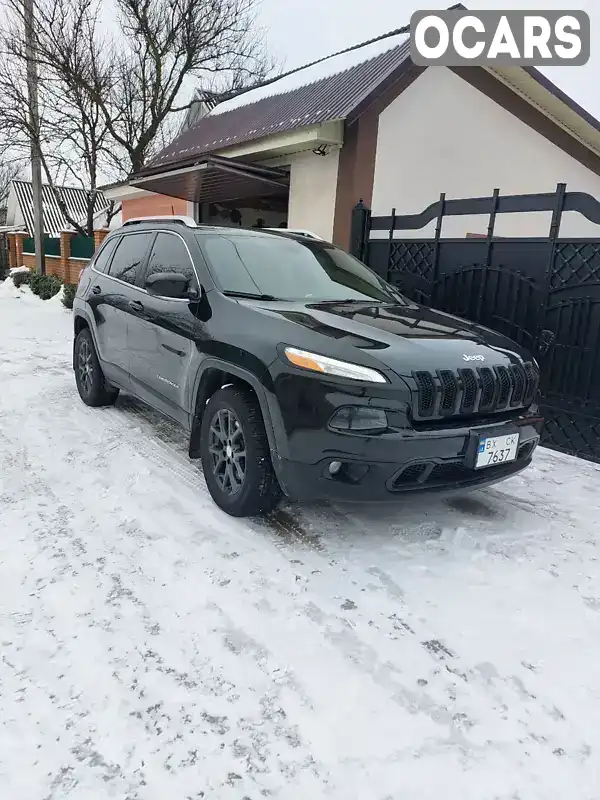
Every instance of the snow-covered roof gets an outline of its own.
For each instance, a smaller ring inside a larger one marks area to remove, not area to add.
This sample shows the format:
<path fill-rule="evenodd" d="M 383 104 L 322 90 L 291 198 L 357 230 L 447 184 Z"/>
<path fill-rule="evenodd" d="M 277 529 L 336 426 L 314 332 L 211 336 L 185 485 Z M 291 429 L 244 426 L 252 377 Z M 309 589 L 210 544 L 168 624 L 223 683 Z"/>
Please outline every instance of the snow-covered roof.
<path fill-rule="evenodd" d="M 148 171 L 154 171 L 167 165 L 186 162 L 215 151 L 308 126 L 346 119 L 372 94 L 383 81 L 402 65 L 410 63 L 408 35 L 397 35 L 359 48 L 348 53 L 341 54 L 282 78 L 266 86 L 259 87 L 220 104 L 194 126 L 183 132 L 149 164 Z"/>
<path fill-rule="evenodd" d="M 283 77 L 275 82 L 246 92 L 219 104 L 210 112 L 209 116 L 216 116 L 276 95 L 281 95 L 299 88 L 313 84 L 324 79 L 343 72 L 405 44 L 409 39 L 409 34 L 400 34 L 368 44 L 352 51 L 333 56 L 315 65 L 306 67 L 290 75 Z"/>

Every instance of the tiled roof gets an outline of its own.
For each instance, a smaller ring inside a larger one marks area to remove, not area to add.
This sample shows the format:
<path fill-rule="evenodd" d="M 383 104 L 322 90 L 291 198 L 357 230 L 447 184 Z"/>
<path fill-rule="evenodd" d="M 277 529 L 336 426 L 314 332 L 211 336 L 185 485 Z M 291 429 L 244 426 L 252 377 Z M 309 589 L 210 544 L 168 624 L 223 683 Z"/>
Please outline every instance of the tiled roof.
<path fill-rule="evenodd" d="M 50 186 L 44 185 L 42 195 L 45 233 L 52 237 L 58 237 L 61 231 L 72 227 L 63 215 L 54 192 Z M 67 187 L 56 187 L 56 192 L 60 194 L 67 208 L 68 212 L 73 219 L 79 221 L 87 217 L 87 191 L 81 188 Z M 31 182 L 17 180 L 13 182 L 17 200 L 23 215 L 28 232 L 32 235 L 34 230 L 33 195 Z M 95 208 L 96 213 L 108 206 L 108 202 L 102 193 L 98 192 L 96 197 Z"/>
<path fill-rule="evenodd" d="M 346 118 L 376 87 L 408 58 L 409 46 L 407 36 L 403 35 L 376 43 L 363 49 L 341 55 L 314 67 L 308 68 L 265 87 L 260 87 L 220 104 L 193 127 L 181 134 L 148 165 L 149 170 L 175 163 L 188 161 L 198 156 L 279 133 L 284 133 L 303 127 Z"/>

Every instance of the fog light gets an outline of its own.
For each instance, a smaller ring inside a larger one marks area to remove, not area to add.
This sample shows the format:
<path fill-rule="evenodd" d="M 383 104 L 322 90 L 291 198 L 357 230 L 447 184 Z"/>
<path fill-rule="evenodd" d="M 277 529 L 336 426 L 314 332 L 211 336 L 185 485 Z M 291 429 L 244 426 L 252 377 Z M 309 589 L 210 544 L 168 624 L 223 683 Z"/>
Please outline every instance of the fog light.
<path fill-rule="evenodd" d="M 388 419 L 385 411 L 381 409 L 373 408 L 366 406 L 347 406 L 339 409 L 332 417 L 330 423 L 330 427 L 335 430 L 346 431 L 364 431 L 385 430 L 388 426 Z"/>
<path fill-rule="evenodd" d="M 342 467 L 342 463 L 338 461 L 334 461 L 330 463 L 329 467 L 329 471 L 332 476 L 337 475 L 340 471 Z"/>

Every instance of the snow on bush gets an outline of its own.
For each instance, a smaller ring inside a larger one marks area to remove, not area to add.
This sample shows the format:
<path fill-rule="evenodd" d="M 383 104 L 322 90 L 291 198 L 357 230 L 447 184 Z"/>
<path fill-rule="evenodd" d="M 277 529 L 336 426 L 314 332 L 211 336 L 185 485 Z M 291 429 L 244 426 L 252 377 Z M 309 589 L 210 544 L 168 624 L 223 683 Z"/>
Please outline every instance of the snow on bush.
<path fill-rule="evenodd" d="M 61 286 L 60 290 L 49 299 L 48 303 L 59 305 L 57 304 L 64 304 L 63 299 L 65 295 L 64 292 L 64 286 Z"/>
<path fill-rule="evenodd" d="M 37 273 L 33 273 L 30 278 L 29 283 L 32 292 L 38 296 L 43 300 L 49 300 L 61 291 L 62 287 L 62 281 L 58 277 L 51 275 L 42 275 Z"/>
<path fill-rule="evenodd" d="M 72 308 L 73 297 L 76 286 L 65 286 L 59 277 L 51 275 L 41 275 L 24 266 L 16 268 L 12 268 L 9 272 L 7 280 L 0 282 L 0 298 L 25 299 L 36 302 L 40 299 L 47 302 L 53 307 L 64 307 L 68 309 Z"/>
<path fill-rule="evenodd" d="M 32 275 L 31 271 L 25 267 L 19 268 L 14 268 L 10 270 L 9 280 L 11 280 L 15 287 L 19 288 L 21 285 L 29 283 L 31 279 Z"/>
<path fill-rule="evenodd" d="M 11 278 L 9 278 L 0 284 L 0 298 L 14 298 L 18 299 L 22 297 L 24 293 L 24 289 L 22 289 L 15 285 L 15 284 Z"/>

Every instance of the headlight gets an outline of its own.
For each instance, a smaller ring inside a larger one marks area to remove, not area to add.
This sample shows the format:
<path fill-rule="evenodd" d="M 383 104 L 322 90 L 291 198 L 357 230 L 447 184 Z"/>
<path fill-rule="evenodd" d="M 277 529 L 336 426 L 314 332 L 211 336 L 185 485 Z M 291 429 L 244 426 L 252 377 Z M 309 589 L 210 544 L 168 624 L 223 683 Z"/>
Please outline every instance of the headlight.
<path fill-rule="evenodd" d="M 376 383 L 387 383 L 385 376 L 376 370 L 309 352 L 290 347 L 286 347 L 284 351 L 287 360 L 296 367 L 323 374 Z"/>

